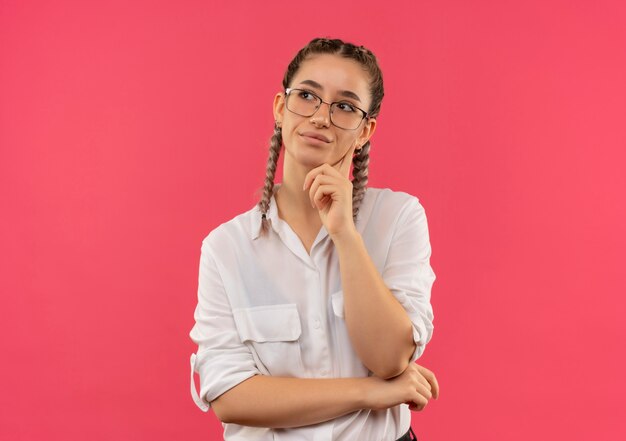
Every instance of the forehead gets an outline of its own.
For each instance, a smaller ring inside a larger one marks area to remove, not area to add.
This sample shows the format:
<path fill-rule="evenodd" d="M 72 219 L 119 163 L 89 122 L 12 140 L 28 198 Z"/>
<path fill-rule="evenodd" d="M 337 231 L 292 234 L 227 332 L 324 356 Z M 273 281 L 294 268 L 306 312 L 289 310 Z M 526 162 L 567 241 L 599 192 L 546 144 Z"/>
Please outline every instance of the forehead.
<path fill-rule="evenodd" d="M 292 81 L 292 88 L 304 80 L 312 80 L 322 85 L 324 93 L 334 94 L 339 91 L 343 91 L 347 90 L 355 93 L 364 101 L 369 102 L 369 75 L 362 65 L 355 60 L 345 58 L 338 55 L 330 54 L 316 54 L 309 57 L 302 62 Z"/>

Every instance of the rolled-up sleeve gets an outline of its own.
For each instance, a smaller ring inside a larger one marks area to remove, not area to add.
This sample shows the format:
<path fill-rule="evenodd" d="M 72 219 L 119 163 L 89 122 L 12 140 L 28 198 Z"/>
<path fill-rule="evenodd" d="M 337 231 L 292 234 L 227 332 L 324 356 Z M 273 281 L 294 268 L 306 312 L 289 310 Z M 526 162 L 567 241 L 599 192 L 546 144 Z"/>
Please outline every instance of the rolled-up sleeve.
<path fill-rule="evenodd" d="M 188 335 L 198 346 L 197 353 L 192 354 L 190 359 L 191 369 L 191 392 L 194 402 L 205 412 L 209 410 L 211 401 L 243 381 L 260 373 L 247 346 L 242 343 L 236 328 L 230 304 L 210 243 L 210 235 L 202 241 L 199 271 L 198 301 L 194 314 L 195 324 Z M 199 373 L 200 385 L 200 395 L 198 396 L 194 382 L 194 372 Z"/>
<path fill-rule="evenodd" d="M 397 220 L 382 276 L 387 286 L 406 311 L 413 325 L 413 337 L 416 347 L 411 357 L 410 362 L 417 360 L 423 353 L 433 334 L 433 309 L 430 301 L 432 285 L 437 278 L 430 264 L 431 248 L 427 220 L 424 208 L 416 197 L 412 196 L 402 208 Z"/>

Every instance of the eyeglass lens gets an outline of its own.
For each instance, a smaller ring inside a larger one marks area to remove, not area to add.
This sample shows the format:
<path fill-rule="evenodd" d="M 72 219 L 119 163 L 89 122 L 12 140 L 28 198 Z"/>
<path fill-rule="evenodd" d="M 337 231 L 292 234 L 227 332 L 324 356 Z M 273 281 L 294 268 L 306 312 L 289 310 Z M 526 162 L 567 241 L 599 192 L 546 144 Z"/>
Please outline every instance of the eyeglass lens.
<path fill-rule="evenodd" d="M 287 109 L 301 116 L 312 116 L 318 109 L 322 102 L 320 98 L 308 91 L 297 89 L 292 89 L 287 98 Z M 332 123 L 337 126 L 344 129 L 356 129 L 363 118 L 363 113 L 348 102 L 333 103 L 331 108 L 330 117 Z"/>

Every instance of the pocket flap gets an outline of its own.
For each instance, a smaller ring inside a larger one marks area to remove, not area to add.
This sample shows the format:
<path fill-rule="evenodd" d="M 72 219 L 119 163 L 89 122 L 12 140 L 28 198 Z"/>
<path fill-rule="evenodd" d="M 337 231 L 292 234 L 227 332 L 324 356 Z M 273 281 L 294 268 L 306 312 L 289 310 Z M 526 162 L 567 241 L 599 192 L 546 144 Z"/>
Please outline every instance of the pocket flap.
<path fill-rule="evenodd" d="M 301 323 L 296 303 L 290 304 L 272 305 L 233 309 L 233 313 L 238 331 L 242 341 L 250 340 L 258 342 L 290 341 L 297 340 L 301 334 Z"/>

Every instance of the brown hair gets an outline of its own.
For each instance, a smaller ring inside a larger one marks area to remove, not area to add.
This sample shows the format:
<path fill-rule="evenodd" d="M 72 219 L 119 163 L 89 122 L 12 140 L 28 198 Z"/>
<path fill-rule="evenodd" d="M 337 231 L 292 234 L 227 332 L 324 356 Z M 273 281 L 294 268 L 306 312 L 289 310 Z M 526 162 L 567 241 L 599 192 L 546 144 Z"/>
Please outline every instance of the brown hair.
<path fill-rule="evenodd" d="M 309 55 L 316 54 L 335 54 L 359 62 L 369 74 L 370 78 L 369 90 L 371 97 L 371 102 L 367 115 L 374 118 L 378 116 L 384 94 L 383 77 L 375 55 L 367 48 L 337 39 L 315 38 L 299 51 L 287 67 L 282 84 L 285 89 L 289 87 L 291 82 L 302 62 L 306 60 Z M 262 229 L 264 234 L 268 229 L 268 221 L 266 217 L 274 185 L 274 178 L 282 144 L 281 127 L 275 126 L 273 135 L 270 140 L 269 156 L 267 162 L 265 179 L 262 198 L 257 204 L 262 214 Z M 353 195 L 352 199 L 353 211 L 353 218 L 355 223 L 360 204 L 365 194 L 368 178 L 368 172 L 370 144 L 369 139 L 357 152 L 353 159 Z"/>

